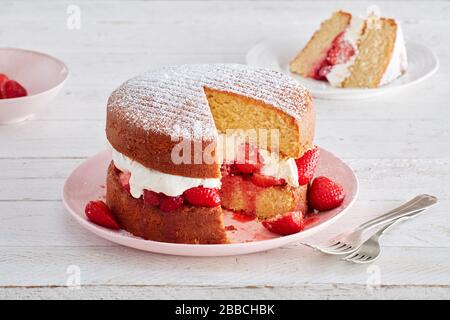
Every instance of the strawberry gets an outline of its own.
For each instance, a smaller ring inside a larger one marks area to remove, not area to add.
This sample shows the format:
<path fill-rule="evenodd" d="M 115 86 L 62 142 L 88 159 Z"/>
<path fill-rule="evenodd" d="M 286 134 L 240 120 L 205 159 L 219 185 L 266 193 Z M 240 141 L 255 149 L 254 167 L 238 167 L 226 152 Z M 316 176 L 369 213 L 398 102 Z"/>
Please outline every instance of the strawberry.
<path fill-rule="evenodd" d="M 13 80 L 8 80 L 3 84 L 2 89 L 2 93 L 3 98 L 15 98 L 27 96 L 27 92 L 25 88 L 24 88 L 17 82 Z"/>
<path fill-rule="evenodd" d="M 255 173 L 251 176 L 250 180 L 256 185 L 262 187 L 269 187 L 278 185 L 282 185 L 286 183 L 284 179 L 279 179 L 272 177 L 263 175 L 258 173 Z"/>
<path fill-rule="evenodd" d="M 0 99 L 1 99 L 5 98 L 3 94 L 3 87 L 4 83 L 6 83 L 9 79 L 6 75 L 2 74 L 0 74 Z"/>
<path fill-rule="evenodd" d="M 156 192 L 149 190 L 144 190 L 143 198 L 144 204 L 149 205 L 155 206 L 159 206 L 163 197 L 162 195 Z"/>
<path fill-rule="evenodd" d="M 305 185 L 310 182 L 313 177 L 316 168 L 320 157 L 320 152 L 317 146 L 313 147 L 315 148 L 309 150 L 300 158 L 295 160 L 297 165 L 299 181 L 299 185 Z"/>
<path fill-rule="evenodd" d="M 195 206 L 208 207 L 214 207 L 220 205 L 221 201 L 218 190 L 213 188 L 205 188 L 201 186 L 196 187 L 186 190 L 183 194 L 188 203 Z"/>
<path fill-rule="evenodd" d="M 256 147 L 248 143 L 246 143 L 241 146 L 241 150 L 240 156 L 244 158 L 238 159 L 234 166 L 239 172 L 248 174 L 251 173 L 258 172 L 262 166 L 263 160 Z"/>
<path fill-rule="evenodd" d="M 184 201 L 184 200 L 183 196 L 179 196 L 173 197 L 162 194 L 159 196 L 161 196 L 160 209 L 165 212 L 169 212 L 175 210 L 179 208 L 183 205 Z"/>
<path fill-rule="evenodd" d="M 9 80 L 8 76 L 7 76 L 4 74 L 0 74 L 0 99 L 4 98 L 3 97 L 3 87 L 4 83 L 5 83 Z"/>
<path fill-rule="evenodd" d="M 7 75 L 0 73 L 0 86 L 5 82 L 9 80 L 9 77 Z"/>
<path fill-rule="evenodd" d="M 319 211 L 325 211 L 333 209 L 341 205 L 345 197 L 345 193 L 343 187 L 325 176 L 321 176 L 314 179 L 308 193 L 308 202 L 311 207 Z"/>
<path fill-rule="evenodd" d="M 240 175 L 240 173 L 236 168 L 235 164 L 222 164 L 221 169 L 221 173 L 222 177 L 229 176 L 233 176 Z"/>
<path fill-rule="evenodd" d="M 327 75 L 329 74 L 332 68 L 332 65 L 326 64 L 325 64 L 318 70 L 317 75 L 318 80 L 325 80 Z"/>
<path fill-rule="evenodd" d="M 279 217 L 275 217 L 275 218 L 262 221 L 262 225 L 267 229 L 272 232 L 281 235 L 288 235 L 293 234 L 299 232 L 304 229 L 304 225 L 303 214 L 299 211 L 291 211 L 293 212 L 288 212 Z"/>
<path fill-rule="evenodd" d="M 311 77 L 317 80 L 326 80 L 326 76 L 329 72 L 331 69 L 331 67 L 326 58 L 318 64 L 317 65 L 313 70 L 311 73 L 310 77 Z"/>
<path fill-rule="evenodd" d="M 96 201 L 91 201 L 86 205 L 85 209 L 85 213 L 88 219 L 94 223 L 101 226 L 111 229 L 117 230 L 121 229 L 115 218 L 108 207 L 103 201 L 99 200 L 94 200 Z"/>
<path fill-rule="evenodd" d="M 130 186 L 129 182 L 131 175 L 131 173 L 127 172 L 121 172 L 119 175 L 119 181 L 123 188 L 123 189 L 129 193 L 130 193 Z"/>
<path fill-rule="evenodd" d="M 332 46 L 327 54 L 327 60 L 331 66 L 333 65 L 345 63 L 356 53 L 352 45 L 348 42 L 344 40 L 343 33 L 342 33 L 336 37 L 333 42 Z"/>

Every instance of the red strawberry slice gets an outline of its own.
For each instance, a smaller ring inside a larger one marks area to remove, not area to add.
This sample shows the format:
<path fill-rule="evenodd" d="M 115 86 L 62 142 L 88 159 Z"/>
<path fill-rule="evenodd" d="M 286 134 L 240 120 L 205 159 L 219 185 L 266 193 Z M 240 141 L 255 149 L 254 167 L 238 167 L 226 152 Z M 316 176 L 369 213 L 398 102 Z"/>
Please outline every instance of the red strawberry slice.
<path fill-rule="evenodd" d="M 327 54 L 327 60 L 331 66 L 333 65 L 345 63 L 356 53 L 352 45 L 348 42 L 344 40 L 343 32 L 335 38 L 331 47 Z"/>
<path fill-rule="evenodd" d="M 326 76 L 331 68 L 332 67 L 328 62 L 326 58 L 325 59 L 318 64 L 317 64 L 311 73 L 310 77 L 314 78 L 316 80 L 326 80 Z"/>
<path fill-rule="evenodd" d="M 317 146 L 313 147 L 315 148 L 309 150 L 300 158 L 295 160 L 297 165 L 299 180 L 299 185 L 305 185 L 310 182 L 314 175 L 315 170 L 317 166 L 320 156 L 320 152 Z"/>
<path fill-rule="evenodd" d="M 250 180 L 256 185 L 262 187 L 269 187 L 273 186 L 282 185 L 286 183 L 284 179 L 279 179 L 272 177 L 263 175 L 258 173 L 254 173 L 251 177 Z"/>
<path fill-rule="evenodd" d="M 327 75 L 329 74 L 332 68 L 332 66 L 333 65 L 325 64 L 318 70 L 317 75 L 317 80 L 325 80 Z"/>
<path fill-rule="evenodd" d="M 161 203 L 163 196 L 160 194 L 156 192 L 149 190 L 144 190 L 143 197 L 144 204 L 149 205 L 155 206 L 159 206 Z"/>
<path fill-rule="evenodd" d="M 86 205 L 85 209 L 85 213 L 88 219 L 94 223 L 107 228 L 117 230 L 121 229 L 115 218 L 108 207 L 103 201 L 99 200 L 94 200 L 96 201 L 91 201 Z"/>
<path fill-rule="evenodd" d="M 121 172 L 119 175 L 119 181 L 124 190 L 130 193 L 130 186 L 129 182 L 131 175 L 131 173 L 127 172 Z"/>
<path fill-rule="evenodd" d="M 5 82 L 9 80 L 9 77 L 5 74 L 0 73 L 0 85 L 1 85 Z"/>
<path fill-rule="evenodd" d="M 217 189 L 211 188 L 205 188 L 201 186 L 200 187 L 196 187 L 186 190 L 183 194 L 188 203 L 195 206 L 206 207 L 214 207 L 220 205 L 221 201 L 219 193 Z"/>
<path fill-rule="evenodd" d="M 173 197 L 161 194 L 161 196 L 160 209 L 165 212 L 169 212 L 177 209 L 183 206 L 184 200 L 183 196 L 179 196 Z"/>
<path fill-rule="evenodd" d="M 3 87 L 4 83 L 5 83 L 9 80 L 8 76 L 7 76 L 4 74 L 0 74 L 0 99 L 4 98 L 3 97 Z"/>
<path fill-rule="evenodd" d="M 325 211 L 333 209 L 341 205 L 345 197 L 345 193 L 343 187 L 325 176 L 321 176 L 314 179 L 308 193 L 308 202 L 311 207 L 319 211 Z"/>
<path fill-rule="evenodd" d="M 304 225 L 303 214 L 299 211 L 291 211 L 293 212 L 288 212 L 284 214 L 280 217 L 275 217 L 277 218 L 262 221 L 262 225 L 270 231 L 277 234 L 282 235 L 288 235 L 296 233 L 301 231 L 304 229 Z"/>
<path fill-rule="evenodd" d="M 258 148 L 248 143 L 244 143 L 240 148 L 240 159 L 235 162 L 235 167 L 239 172 L 244 173 L 248 173 L 246 174 L 257 172 L 261 169 L 263 162 L 262 158 L 258 151 Z"/>
<path fill-rule="evenodd" d="M 2 94 L 3 98 L 15 98 L 27 96 L 27 92 L 25 88 L 24 88 L 17 82 L 13 80 L 7 80 L 3 85 L 2 90 Z"/>

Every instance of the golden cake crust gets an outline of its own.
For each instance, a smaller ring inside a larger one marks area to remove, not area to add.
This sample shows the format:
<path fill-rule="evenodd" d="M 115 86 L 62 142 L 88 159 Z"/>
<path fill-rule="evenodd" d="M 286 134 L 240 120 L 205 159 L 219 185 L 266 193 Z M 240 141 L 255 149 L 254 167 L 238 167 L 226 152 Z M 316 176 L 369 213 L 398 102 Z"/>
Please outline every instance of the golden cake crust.
<path fill-rule="evenodd" d="M 191 156 L 198 146 L 202 154 L 209 145 L 217 141 L 218 131 L 212 115 L 205 89 L 233 96 L 238 96 L 245 100 L 252 107 L 264 106 L 268 110 L 272 109 L 274 113 L 289 117 L 286 132 L 281 138 L 281 152 L 290 157 L 299 158 L 304 152 L 312 147 L 314 132 L 315 118 L 310 94 L 294 80 L 284 74 L 269 70 L 252 68 L 244 65 L 226 64 L 214 64 L 210 65 L 191 65 L 168 67 L 157 69 L 127 81 L 112 94 L 108 102 L 106 128 L 106 134 L 110 143 L 117 151 L 149 168 L 174 175 L 203 178 L 220 178 L 220 163 L 188 163 L 176 164 L 172 161 L 171 152 L 181 139 L 191 145 Z M 283 136 L 295 137 L 297 143 L 283 143 Z"/>
<path fill-rule="evenodd" d="M 136 236 L 149 240 L 177 243 L 208 244 L 214 244 L 227 243 L 228 241 L 222 220 L 222 210 L 220 206 L 213 208 L 185 206 L 170 212 L 163 212 L 159 208 L 148 205 L 144 205 L 142 198 L 138 199 L 133 198 L 128 192 L 124 190 L 119 181 L 119 170 L 115 168 L 112 161 L 108 169 L 106 191 L 106 202 L 122 228 Z"/>

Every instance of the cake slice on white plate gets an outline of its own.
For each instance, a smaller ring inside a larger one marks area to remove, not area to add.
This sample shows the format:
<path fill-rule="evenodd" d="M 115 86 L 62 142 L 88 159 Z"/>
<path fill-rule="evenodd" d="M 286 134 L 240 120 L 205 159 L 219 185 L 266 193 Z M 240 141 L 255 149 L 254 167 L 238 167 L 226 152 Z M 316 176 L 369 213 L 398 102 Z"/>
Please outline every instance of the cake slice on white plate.
<path fill-rule="evenodd" d="M 407 56 L 401 26 L 393 19 L 381 17 L 373 13 L 369 14 L 367 18 L 362 18 L 343 11 L 338 11 L 322 23 L 320 29 L 315 32 L 307 44 L 297 55 L 290 64 L 291 72 L 318 80 L 328 81 L 333 87 L 354 88 L 375 88 L 393 81 L 405 72 L 407 67 Z"/>

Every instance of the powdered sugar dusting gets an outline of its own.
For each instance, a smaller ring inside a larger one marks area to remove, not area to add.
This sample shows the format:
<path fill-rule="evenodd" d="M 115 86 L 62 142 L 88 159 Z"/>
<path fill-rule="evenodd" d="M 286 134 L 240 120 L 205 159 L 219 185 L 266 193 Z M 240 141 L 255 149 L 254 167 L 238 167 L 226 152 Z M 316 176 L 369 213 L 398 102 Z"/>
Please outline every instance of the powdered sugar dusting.
<path fill-rule="evenodd" d="M 108 102 L 108 111 L 121 113 L 124 119 L 148 131 L 156 131 L 163 134 L 191 139 L 214 139 L 218 136 L 203 87 L 238 94 L 264 102 L 287 113 L 296 119 L 300 120 L 310 101 L 309 93 L 293 79 L 281 73 L 270 70 L 253 68 L 245 65 L 235 64 L 204 64 L 202 65 L 184 65 L 164 67 L 150 71 L 127 81 L 113 92 Z"/>

